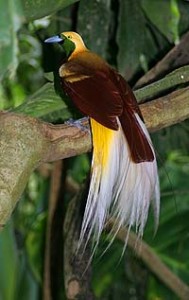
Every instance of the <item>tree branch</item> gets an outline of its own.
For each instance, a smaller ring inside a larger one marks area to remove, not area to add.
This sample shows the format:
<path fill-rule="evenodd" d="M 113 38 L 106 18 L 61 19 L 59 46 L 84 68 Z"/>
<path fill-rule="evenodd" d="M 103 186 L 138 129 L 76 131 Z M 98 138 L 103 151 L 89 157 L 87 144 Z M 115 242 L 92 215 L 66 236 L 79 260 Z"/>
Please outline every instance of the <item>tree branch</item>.
<path fill-rule="evenodd" d="M 180 85 L 184 86 L 183 85 L 189 82 L 189 66 L 185 66 L 178 69 L 172 72 L 166 76 L 162 79 L 154 83 L 152 83 L 142 88 L 141 88 L 134 92 L 137 99 L 138 103 L 146 102 L 149 99 L 153 99 L 158 96 L 167 93 L 167 91 L 174 90 Z"/>
<path fill-rule="evenodd" d="M 88 121 L 82 120 L 79 122 L 84 129 L 79 128 L 76 126 L 66 124 L 57 126 L 43 122 L 37 119 L 23 115 L 6 112 L 1 112 L 0 115 L 0 224 L 2 228 L 11 214 L 24 189 L 30 175 L 34 169 L 44 162 L 56 161 L 57 160 L 89 151 L 91 148 L 91 140 Z"/>
<path fill-rule="evenodd" d="M 159 98 L 155 100 L 140 105 L 141 110 L 148 129 L 151 132 L 157 131 L 163 128 L 167 127 L 185 120 L 189 117 L 189 88 L 184 88 L 175 91 L 165 96 Z"/>
<path fill-rule="evenodd" d="M 85 118 L 72 124 L 53 125 L 25 115 L 6 112 L 1 112 L 0 115 L 0 225 L 3 226 L 7 221 L 24 189 L 29 176 L 34 169 L 44 162 L 50 162 L 69 157 L 90 151 L 92 146 L 88 120 Z M 170 125 L 184 120 L 189 117 L 189 91 L 186 87 L 168 95 L 147 103 L 140 106 L 147 126 L 150 131 L 155 131 Z"/>
<path fill-rule="evenodd" d="M 182 38 L 179 44 L 174 47 L 164 56 L 162 60 L 161 60 L 151 69 L 142 77 L 139 79 L 135 85 L 135 89 L 148 84 L 162 77 L 166 74 L 182 66 L 189 64 L 189 32 L 187 32 Z"/>

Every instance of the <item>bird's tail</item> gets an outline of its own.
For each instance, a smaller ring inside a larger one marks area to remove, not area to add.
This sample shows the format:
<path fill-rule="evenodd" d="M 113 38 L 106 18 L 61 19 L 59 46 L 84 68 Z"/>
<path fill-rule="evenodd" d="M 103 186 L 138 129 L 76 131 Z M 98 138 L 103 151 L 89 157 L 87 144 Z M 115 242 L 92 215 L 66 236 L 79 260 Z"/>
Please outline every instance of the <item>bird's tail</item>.
<path fill-rule="evenodd" d="M 108 217 L 113 217 L 117 222 L 119 229 L 122 225 L 131 227 L 135 226 L 136 230 L 140 236 L 142 236 L 145 224 L 147 219 L 150 202 L 152 201 L 155 214 L 156 224 L 159 216 L 159 184 L 155 154 L 154 155 L 154 160 L 137 163 L 132 160 L 128 143 L 120 123 L 119 124 L 119 130 L 115 131 L 107 128 L 98 123 L 93 119 L 91 119 L 91 124 L 93 140 L 93 152 L 90 187 L 81 230 L 80 242 L 84 239 L 84 235 L 88 237 L 87 242 L 93 232 L 97 244 L 101 234 L 105 223 Z M 136 115 L 139 124 L 154 154 L 154 152 L 150 137 L 143 122 Z"/>

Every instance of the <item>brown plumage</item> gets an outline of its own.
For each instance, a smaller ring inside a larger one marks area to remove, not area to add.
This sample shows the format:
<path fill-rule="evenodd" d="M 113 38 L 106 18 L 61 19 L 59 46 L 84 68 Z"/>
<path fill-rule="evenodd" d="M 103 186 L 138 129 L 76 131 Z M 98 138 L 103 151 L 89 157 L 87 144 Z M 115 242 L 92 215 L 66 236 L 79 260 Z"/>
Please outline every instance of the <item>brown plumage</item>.
<path fill-rule="evenodd" d="M 148 141 L 137 120 L 135 114 L 136 113 L 142 118 L 141 113 L 134 95 L 131 89 L 121 75 L 119 74 L 112 68 L 101 58 L 97 55 L 85 49 L 84 51 L 77 53 L 60 68 L 60 75 L 62 79 L 62 84 L 63 88 L 70 97 L 77 107 L 83 114 L 91 117 L 104 126 L 114 130 L 118 130 L 117 116 L 120 121 L 129 145 L 131 156 L 134 162 L 139 163 L 145 161 L 152 161 L 154 156 Z"/>

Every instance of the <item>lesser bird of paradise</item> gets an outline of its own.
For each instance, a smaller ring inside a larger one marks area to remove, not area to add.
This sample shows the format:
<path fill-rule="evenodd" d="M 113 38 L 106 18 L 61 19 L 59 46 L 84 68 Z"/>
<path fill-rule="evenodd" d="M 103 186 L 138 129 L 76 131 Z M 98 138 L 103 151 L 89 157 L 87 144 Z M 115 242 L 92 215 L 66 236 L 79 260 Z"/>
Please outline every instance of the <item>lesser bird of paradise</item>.
<path fill-rule="evenodd" d="M 89 191 L 84 214 L 81 230 L 80 240 L 82 241 L 86 233 L 89 238 L 93 232 L 97 243 L 99 239 L 106 221 L 109 217 L 113 217 L 117 221 L 118 229 L 122 226 L 135 227 L 138 234 L 142 236 L 147 219 L 150 203 L 152 202 L 156 223 L 158 222 L 159 214 L 159 204 L 160 200 L 159 183 L 155 153 L 153 147 L 150 137 L 144 123 L 143 118 L 135 97 L 131 89 L 123 77 L 105 61 L 101 57 L 87 49 L 80 35 L 75 32 L 64 32 L 59 35 L 46 39 L 45 43 L 58 43 L 63 47 L 66 54 L 66 59 L 59 69 L 59 77 L 62 88 L 68 95 L 80 112 L 89 117 L 91 126 L 93 145 L 93 153 L 91 167 L 91 174 Z"/>

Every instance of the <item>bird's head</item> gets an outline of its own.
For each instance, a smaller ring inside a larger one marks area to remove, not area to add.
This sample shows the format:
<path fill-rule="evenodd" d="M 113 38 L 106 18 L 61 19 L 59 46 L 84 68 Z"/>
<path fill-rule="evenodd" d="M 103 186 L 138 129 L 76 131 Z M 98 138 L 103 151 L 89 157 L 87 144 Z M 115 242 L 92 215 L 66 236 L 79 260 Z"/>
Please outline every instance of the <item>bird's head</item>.
<path fill-rule="evenodd" d="M 59 35 L 54 36 L 49 38 L 45 40 L 45 43 L 58 43 L 62 46 L 66 53 L 67 57 L 69 57 L 74 54 L 82 51 L 86 50 L 86 47 L 81 37 L 78 33 L 70 31 L 66 32 L 64 32 Z"/>

